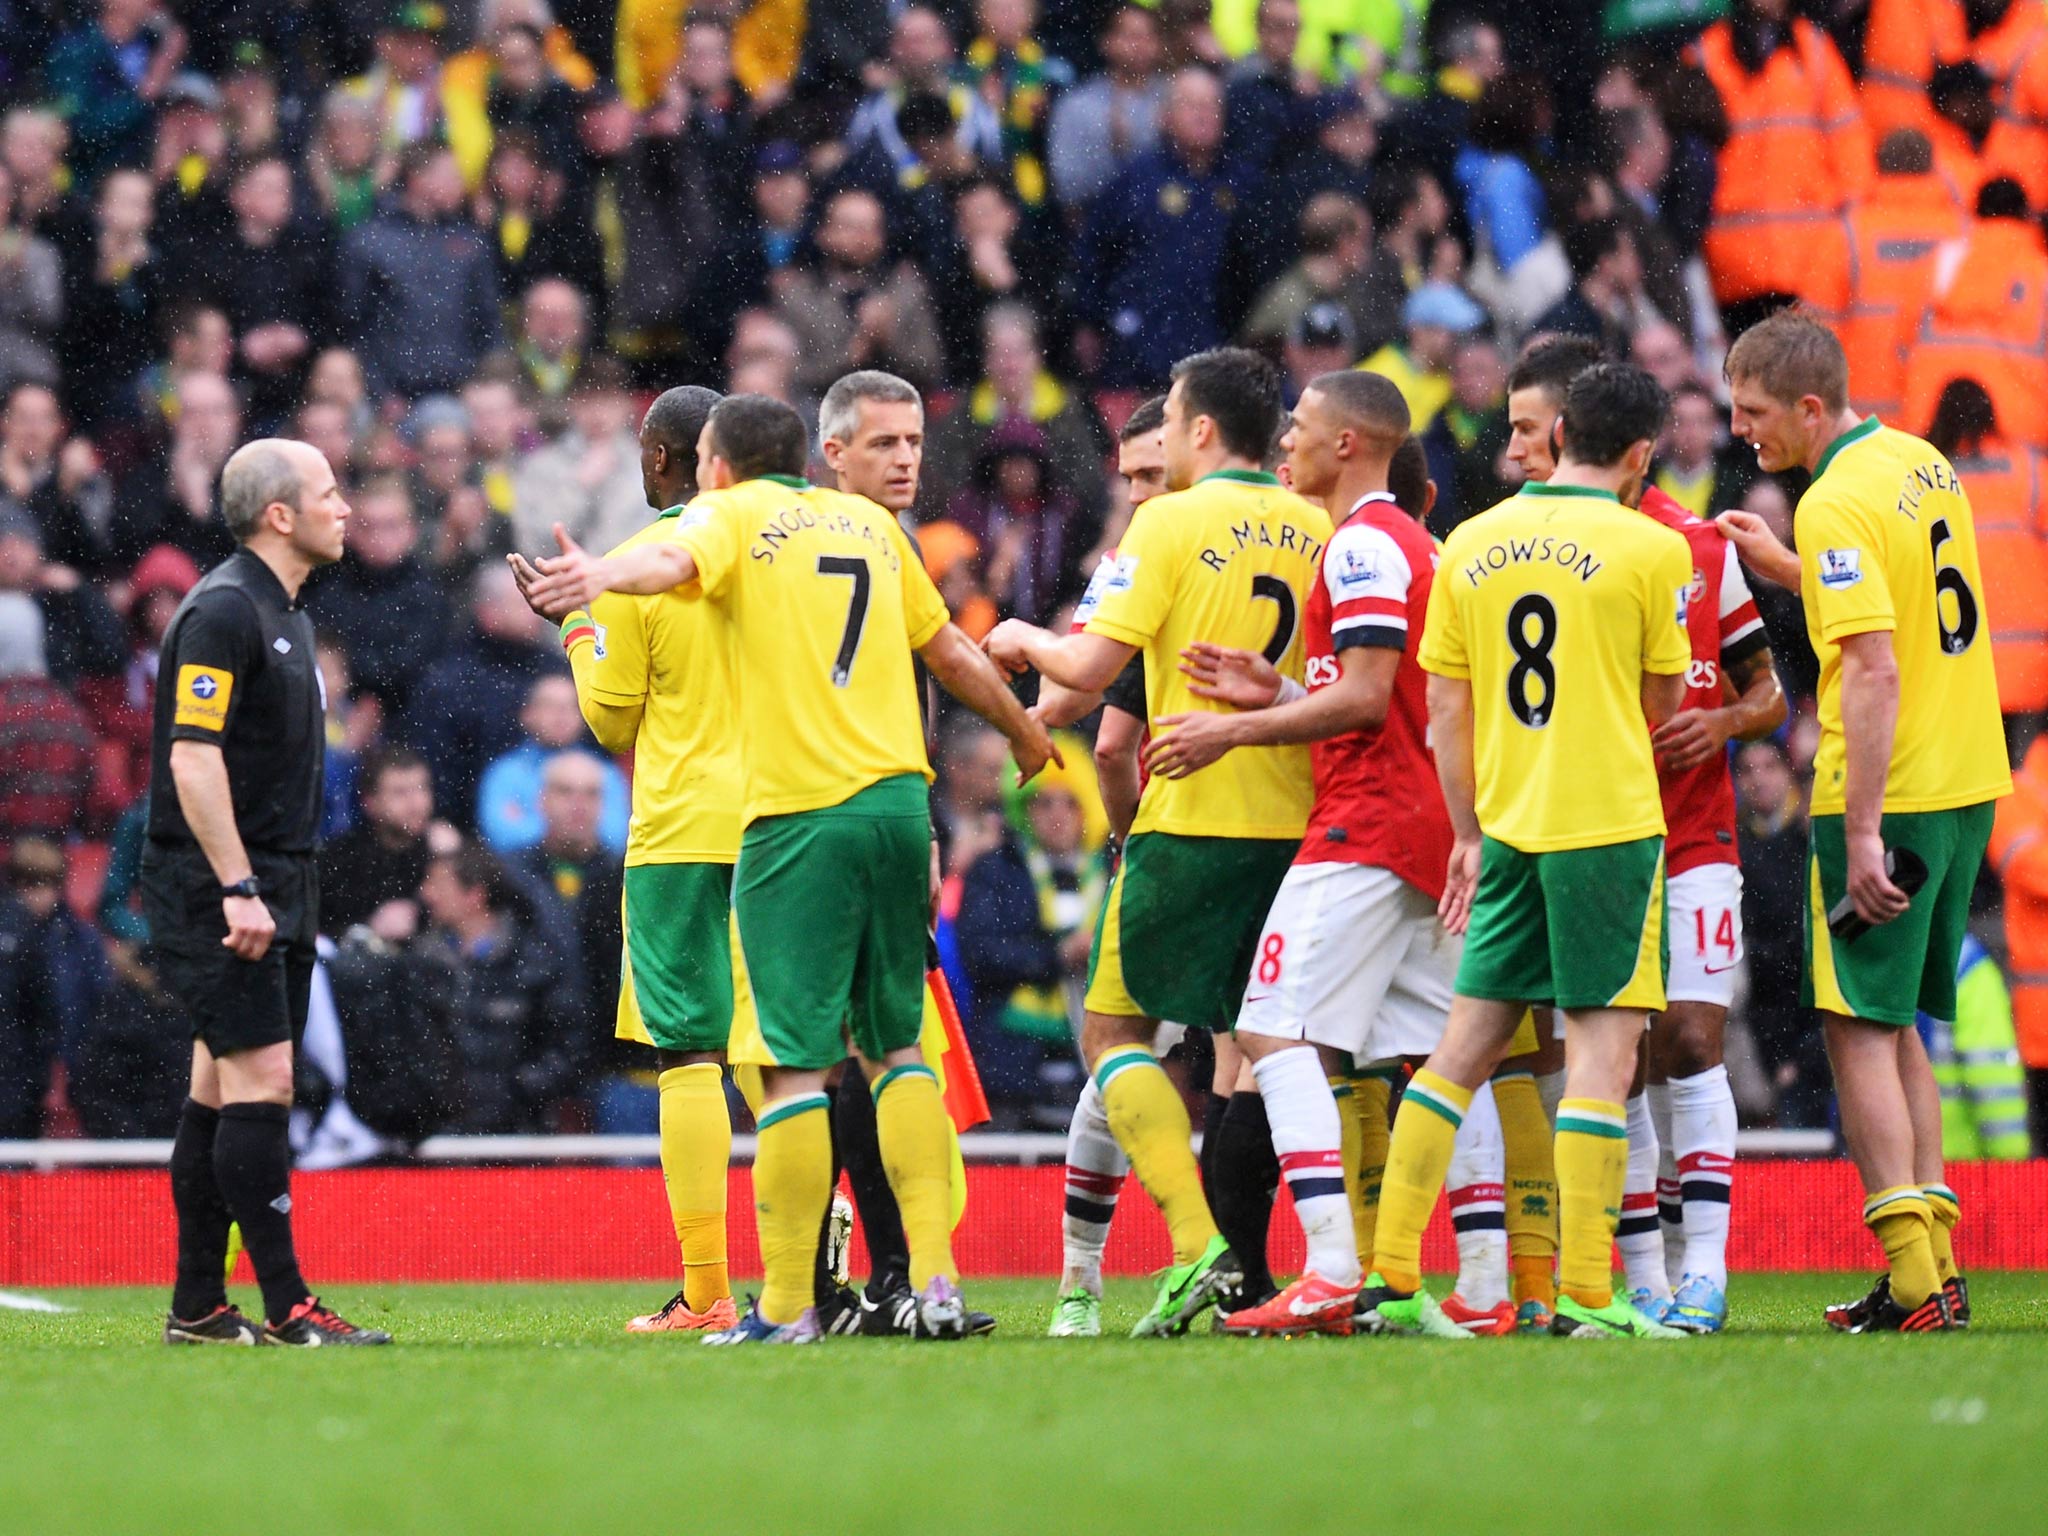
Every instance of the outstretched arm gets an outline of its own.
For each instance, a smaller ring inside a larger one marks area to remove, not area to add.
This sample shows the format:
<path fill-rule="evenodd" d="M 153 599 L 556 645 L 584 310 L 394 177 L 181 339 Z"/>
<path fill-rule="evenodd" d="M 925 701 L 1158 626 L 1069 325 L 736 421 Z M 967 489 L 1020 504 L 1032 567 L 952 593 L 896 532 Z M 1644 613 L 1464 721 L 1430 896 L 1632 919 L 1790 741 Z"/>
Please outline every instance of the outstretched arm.
<path fill-rule="evenodd" d="M 1402 650 L 1385 647 L 1350 646 L 1339 654 L 1339 677 L 1327 685 L 1299 699 L 1234 714 L 1203 712 L 1161 717 L 1147 760 L 1153 772 L 1180 779 L 1213 762 L 1235 747 L 1307 743 L 1356 731 L 1377 730 L 1385 719 Z"/>
<path fill-rule="evenodd" d="M 998 625 L 982 644 L 989 656 L 1006 674 L 1013 675 L 1029 668 L 1062 687 L 1084 693 L 1098 693 L 1109 685 L 1136 651 L 1136 647 L 1085 631 L 1058 637 L 1037 626 L 1013 618 Z"/>
<path fill-rule="evenodd" d="M 1050 761 L 1065 766 L 1044 725 L 1028 713 L 1011 692 L 1001 673 L 958 626 L 948 621 L 918 653 L 942 687 L 1004 734 L 1019 767 L 1019 784 L 1030 780 Z"/>
<path fill-rule="evenodd" d="M 529 575 L 521 576 L 521 591 L 537 611 L 559 610 L 563 614 L 591 603 L 606 590 L 650 596 L 693 582 L 697 574 L 695 559 L 687 548 L 672 542 L 647 543 L 610 557 L 596 557 L 585 551 L 558 522 L 552 530 L 562 552 L 557 556 L 536 558 L 529 567 L 522 557 L 513 556 L 515 575 L 525 567 Z"/>

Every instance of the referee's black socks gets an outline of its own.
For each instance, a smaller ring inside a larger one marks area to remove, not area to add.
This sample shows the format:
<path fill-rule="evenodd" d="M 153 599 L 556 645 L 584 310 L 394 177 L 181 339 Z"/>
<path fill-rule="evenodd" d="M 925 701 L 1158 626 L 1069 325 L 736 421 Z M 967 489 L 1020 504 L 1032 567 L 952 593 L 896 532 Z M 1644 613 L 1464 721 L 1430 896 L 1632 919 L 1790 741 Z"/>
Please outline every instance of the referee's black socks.
<path fill-rule="evenodd" d="M 1244 1268 L 1243 1294 L 1248 1301 L 1260 1301 L 1275 1289 L 1267 1262 L 1267 1240 L 1280 1174 L 1263 1097 L 1255 1092 L 1233 1093 L 1218 1129 L 1208 1197 L 1219 1229 Z"/>
<path fill-rule="evenodd" d="M 289 1110 L 285 1105 L 261 1102 L 236 1102 L 222 1106 L 214 1142 L 214 1175 L 227 1209 L 238 1224 L 263 1294 L 265 1314 L 272 1324 L 282 1323 L 309 1294 L 297 1263 L 291 1229 Z"/>
<path fill-rule="evenodd" d="M 875 1107 L 871 1087 L 857 1064 L 850 1061 L 834 1097 L 832 1113 L 835 1144 L 849 1182 L 869 1254 L 870 1278 L 867 1289 L 871 1300 L 909 1286 L 909 1250 L 900 1210 L 882 1158 Z"/>
<path fill-rule="evenodd" d="M 231 1216 L 217 1183 L 214 1164 L 219 1111 L 189 1099 L 184 1104 L 169 1163 L 172 1190 L 178 1225 L 177 1271 L 171 1311 L 179 1320 L 198 1321 L 226 1303 L 225 1265 Z"/>

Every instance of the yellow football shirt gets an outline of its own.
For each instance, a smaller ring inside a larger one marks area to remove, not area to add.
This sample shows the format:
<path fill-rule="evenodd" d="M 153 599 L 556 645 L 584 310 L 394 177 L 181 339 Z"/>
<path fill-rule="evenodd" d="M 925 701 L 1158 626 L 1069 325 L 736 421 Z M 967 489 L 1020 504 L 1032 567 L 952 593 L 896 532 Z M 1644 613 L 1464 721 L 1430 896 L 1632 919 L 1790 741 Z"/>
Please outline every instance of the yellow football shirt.
<path fill-rule="evenodd" d="M 931 779 L 911 657 L 949 622 L 947 608 L 893 515 L 866 498 L 772 475 L 700 496 L 684 511 L 677 537 L 697 561 L 698 579 L 677 591 L 711 600 L 729 619 L 737 656 L 746 820 L 833 806 L 882 779 L 913 772 Z"/>
<path fill-rule="evenodd" d="M 1180 668 L 1181 649 L 1197 640 L 1263 652 L 1284 675 L 1300 682 L 1305 661 L 1301 619 L 1333 526 L 1323 508 L 1288 491 L 1270 474 L 1220 470 L 1184 491 L 1154 497 L 1136 510 L 1086 629 L 1143 650 L 1148 718 L 1220 708 L 1191 694 Z M 1299 839 L 1304 831 L 1313 796 L 1308 750 L 1305 746 L 1240 748 L 1184 779 L 1150 778 L 1143 793 L 1132 831 L 1215 837 Z"/>
<path fill-rule="evenodd" d="M 632 807 L 626 865 L 735 861 L 740 843 L 742 784 L 739 735 L 732 707 L 737 685 L 729 628 L 722 612 L 670 592 L 649 597 L 605 592 L 589 609 L 597 634 L 588 669 L 578 666 L 579 682 L 597 702 L 617 707 L 639 707 L 642 713 L 634 748 Z M 622 542 L 613 553 L 675 537 L 678 507 Z"/>
<path fill-rule="evenodd" d="M 1477 814 L 1487 836 L 1529 853 L 1604 846 L 1663 834 L 1666 830 L 1649 730 L 1640 705 L 1642 675 L 1685 673 L 1692 659 L 1685 618 L 1693 563 L 1685 538 L 1596 489 L 1529 483 L 1516 495 L 1454 529 L 1441 554 L 1418 660 L 1427 672 L 1470 681 L 1473 694 Z"/>
<path fill-rule="evenodd" d="M 1891 631 L 1899 678 L 1898 716 L 1884 799 L 1886 812 L 1923 812 L 1983 803 L 2011 791 L 1971 507 L 1953 468 L 1932 445 L 1869 418 L 1830 445 L 1796 511 L 1795 538 L 1802 560 L 1801 592 L 1809 633 L 1819 659 L 1821 740 L 1816 757 L 1812 810 L 1818 815 L 1844 812 L 1844 757 L 1841 709 L 1841 640 L 1859 633 Z"/>

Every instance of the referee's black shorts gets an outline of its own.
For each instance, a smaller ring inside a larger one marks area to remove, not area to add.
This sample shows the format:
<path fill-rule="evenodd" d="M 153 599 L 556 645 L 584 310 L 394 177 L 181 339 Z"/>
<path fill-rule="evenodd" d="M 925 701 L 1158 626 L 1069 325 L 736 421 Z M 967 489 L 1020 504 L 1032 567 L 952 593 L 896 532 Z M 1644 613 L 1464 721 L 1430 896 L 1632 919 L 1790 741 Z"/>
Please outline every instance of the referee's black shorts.
<path fill-rule="evenodd" d="M 193 1035 L 216 1057 L 290 1041 L 296 1046 L 304 1032 L 316 955 L 318 876 L 314 857 L 250 852 L 251 863 L 277 930 L 262 959 L 242 960 L 224 945 L 227 931 L 218 879 L 198 848 L 153 841 L 145 845 L 140 884 L 153 959 L 160 983 L 188 1014 Z"/>

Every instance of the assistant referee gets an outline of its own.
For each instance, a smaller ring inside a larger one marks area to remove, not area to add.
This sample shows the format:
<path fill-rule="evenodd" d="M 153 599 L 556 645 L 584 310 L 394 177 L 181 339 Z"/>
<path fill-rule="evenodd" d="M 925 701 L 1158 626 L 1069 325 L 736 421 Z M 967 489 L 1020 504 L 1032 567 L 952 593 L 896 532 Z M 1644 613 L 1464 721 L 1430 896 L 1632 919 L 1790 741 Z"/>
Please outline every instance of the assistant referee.
<path fill-rule="evenodd" d="M 161 648 L 152 743 L 152 787 L 141 883 L 158 973 L 190 1018 L 194 1040 L 190 1086 L 169 1165 L 179 1236 L 176 1286 L 164 1332 L 166 1343 L 318 1345 L 388 1344 L 390 1335 L 350 1324 L 312 1296 L 298 1268 L 291 1225 L 289 1118 L 294 1050 L 306 1019 L 315 954 L 319 880 L 314 859 L 322 796 L 325 700 L 315 658 L 313 625 L 297 601 L 309 573 L 340 558 L 348 508 L 324 455 L 304 443 L 264 438 L 237 449 L 223 469 L 220 505 L 238 549 L 191 590 L 174 616 Z M 259 1328 L 227 1300 L 224 1278 L 230 1223 L 238 1223 L 263 1294 L 266 1325 Z"/>

